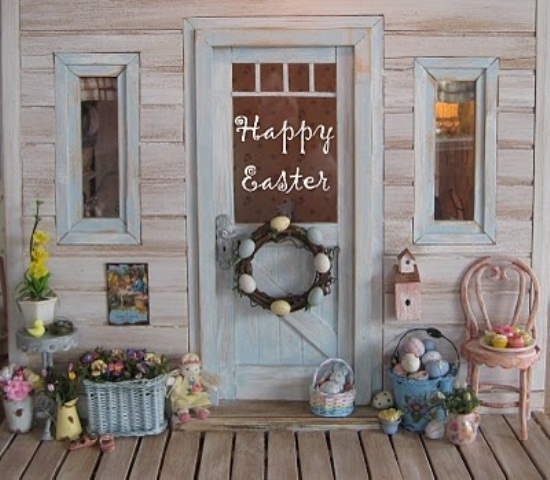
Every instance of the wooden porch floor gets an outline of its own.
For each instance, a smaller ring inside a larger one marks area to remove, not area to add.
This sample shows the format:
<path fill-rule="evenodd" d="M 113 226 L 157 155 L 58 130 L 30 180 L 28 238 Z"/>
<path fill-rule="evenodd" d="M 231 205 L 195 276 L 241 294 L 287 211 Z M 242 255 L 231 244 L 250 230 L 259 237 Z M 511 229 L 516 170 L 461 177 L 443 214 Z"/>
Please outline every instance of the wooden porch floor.
<path fill-rule="evenodd" d="M 360 407 L 351 417 L 327 421 L 307 414 L 307 405 L 298 404 L 286 409 L 267 409 L 269 403 L 243 409 L 224 406 L 214 408 L 211 417 L 205 421 L 194 420 L 183 428 L 148 437 L 116 438 L 116 451 L 102 454 L 97 446 L 69 452 L 66 443 L 55 441 L 40 441 L 40 428 L 26 434 L 15 435 L 0 426 L 0 479 L 93 479 L 198 479 L 205 480 L 228 479 L 282 479 L 344 480 L 353 479 L 492 479 L 541 479 L 550 477 L 550 422 L 544 414 L 535 413 L 529 423 L 529 439 L 525 442 L 518 441 L 518 424 L 516 416 L 483 414 L 480 434 L 473 445 L 458 448 L 446 440 L 434 441 L 403 430 L 391 438 L 379 431 L 372 409 Z"/>

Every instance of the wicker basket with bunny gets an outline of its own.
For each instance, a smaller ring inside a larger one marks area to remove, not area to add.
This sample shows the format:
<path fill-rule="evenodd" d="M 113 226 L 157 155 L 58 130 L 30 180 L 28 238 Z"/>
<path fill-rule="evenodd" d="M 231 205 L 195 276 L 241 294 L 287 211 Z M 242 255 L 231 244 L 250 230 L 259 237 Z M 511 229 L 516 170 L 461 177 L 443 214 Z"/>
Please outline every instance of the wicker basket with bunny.
<path fill-rule="evenodd" d="M 314 372 L 312 383 L 309 390 L 310 396 L 310 411 L 316 415 L 324 417 L 345 417 L 352 413 L 354 409 L 355 392 L 353 372 L 348 363 L 341 359 L 335 358 L 329 358 L 323 362 Z"/>

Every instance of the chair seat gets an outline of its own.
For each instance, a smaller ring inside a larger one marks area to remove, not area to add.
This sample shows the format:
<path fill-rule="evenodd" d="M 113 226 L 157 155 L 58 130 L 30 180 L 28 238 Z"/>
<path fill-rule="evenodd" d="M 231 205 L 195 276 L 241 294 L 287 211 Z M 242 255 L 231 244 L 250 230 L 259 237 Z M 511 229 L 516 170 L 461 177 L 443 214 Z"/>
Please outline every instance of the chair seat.
<path fill-rule="evenodd" d="M 474 338 L 464 343 L 461 347 L 461 354 L 467 361 L 479 364 L 483 364 L 490 367 L 515 368 L 522 370 L 528 369 L 533 363 L 539 359 L 541 352 L 540 348 L 537 344 L 533 349 L 521 352 L 500 352 L 487 349 L 480 344 L 478 338 Z"/>

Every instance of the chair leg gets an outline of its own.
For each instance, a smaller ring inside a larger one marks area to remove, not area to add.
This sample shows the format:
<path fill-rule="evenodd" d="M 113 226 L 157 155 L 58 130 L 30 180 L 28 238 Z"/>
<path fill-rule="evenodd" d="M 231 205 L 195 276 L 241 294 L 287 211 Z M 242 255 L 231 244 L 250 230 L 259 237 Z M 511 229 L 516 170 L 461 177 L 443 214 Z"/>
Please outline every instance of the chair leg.
<path fill-rule="evenodd" d="M 477 396 L 479 392 L 479 372 L 480 366 L 474 362 L 470 361 L 468 367 L 468 382 L 472 388 L 474 392 L 475 392 Z"/>
<path fill-rule="evenodd" d="M 529 410 L 529 405 L 531 372 L 531 368 L 520 371 L 520 383 L 519 402 L 519 406 L 520 434 L 520 440 L 527 440 L 528 436 L 527 425 L 527 417 Z"/>

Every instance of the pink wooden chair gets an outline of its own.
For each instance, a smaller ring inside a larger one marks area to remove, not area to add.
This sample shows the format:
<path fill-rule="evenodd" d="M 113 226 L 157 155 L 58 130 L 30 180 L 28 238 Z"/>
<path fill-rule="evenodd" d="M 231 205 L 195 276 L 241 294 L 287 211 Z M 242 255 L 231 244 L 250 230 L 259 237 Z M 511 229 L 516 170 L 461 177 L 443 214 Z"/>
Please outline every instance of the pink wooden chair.
<path fill-rule="evenodd" d="M 520 440 L 526 440 L 528 436 L 527 429 L 531 391 L 532 365 L 540 358 L 540 349 L 536 344 L 533 348 L 507 349 L 489 349 L 483 339 L 485 330 L 491 330 L 498 325 L 516 326 L 528 332 L 536 340 L 535 320 L 539 309 L 539 282 L 533 270 L 520 260 L 504 256 L 490 256 L 477 261 L 470 266 L 463 277 L 461 287 L 461 301 L 467 324 L 467 337 L 461 348 L 461 354 L 468 363 L 468 380 L 476 393 L 491 392 L 500 390 L 517 392 L 519 396 L 518 401 L 506 402 L 497 402 L 480 399 L 482 405 L 494 408 L 502 408 L 517 407 L 520 421 Z M 513 385 L 493 384 L 488 383 L 480 384 L 479 380 L 480 366 L 508 368 L 519 369 L 519 388 Z M 512 309 L 506 312 L 501 311 L 506 299 L 511 300 Z"/>

